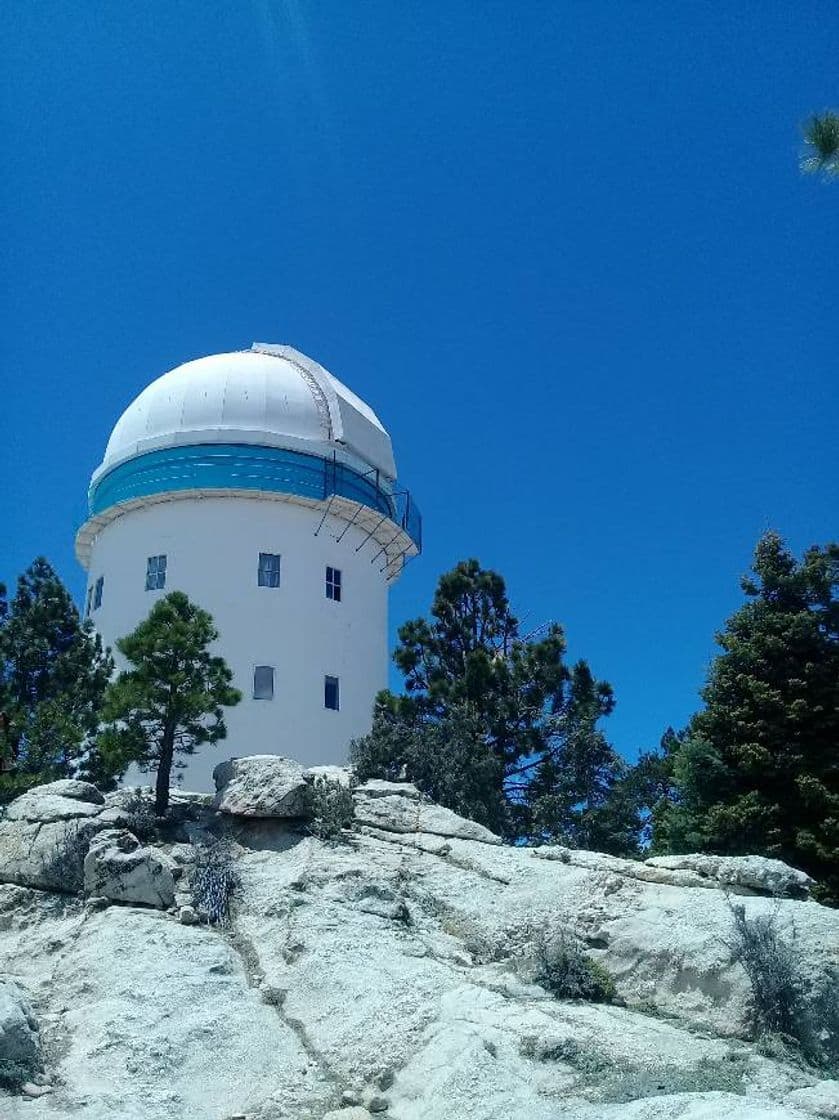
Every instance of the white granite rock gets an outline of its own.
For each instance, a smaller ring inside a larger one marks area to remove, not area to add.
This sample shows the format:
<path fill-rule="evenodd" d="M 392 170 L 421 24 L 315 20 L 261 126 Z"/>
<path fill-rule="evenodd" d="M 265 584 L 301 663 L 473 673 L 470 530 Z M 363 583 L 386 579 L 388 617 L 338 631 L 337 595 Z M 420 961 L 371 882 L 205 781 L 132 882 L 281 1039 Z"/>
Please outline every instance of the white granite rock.
<path fill-rule="evenodd" d="M 174 904 L 175 890 L 172 861 L 153 848 L 140 846 L 136 837 L 125 829 L 109 829 L 93 837 L 84 861 L 84 887 L 87 894 L 108 898 L 112 901 L 140 904 L 165 909 Z"/>
<path fill-rule="evenodd" d="M 264 755 L 232 759 L 217 766 L 213 773 L 217 792 L 214 804 L 221 812 L 235 816 L 263 818 L 294 818 L 306 815 L 306 784 L 303 766 L 296 761 L 278 756 Z"/>
<path fill-rule="evenodd" d="M 808 895 L 813 883 L 812 878 L 805 873 L 777 860 L 759 856 L 722 856 L 702 854 L 680 855 L 653 857 L 646 860 L 645 865 L 650 867 L 693 872 L 725 887 L 781 896 L 802 897 Z"/>
<path fill-rule="evenodd" d="M 33 1069 L 40 1064 L 40 1038 L 37 1024 L 28 999 L 18 985 L 10 980 L 0 979 L 0 1062 L 7 1062 Z"/>
<path fill-rule="evenodd" d="M 84 908 L 79 899 L 0 884 L 0 975 L 12 975 L 30 992 L 45 1030 L 49 1023 L 52 1092 L 37 1099 L 3 1098 L 2 1120 L 217 1120 L 242 1115 L 250 1120 L 368 1118 L 374 1101 L 396 1120 L 806 1120 L 830 1116 L 836 1089 L 799 1065 L 768 1058 L 741 1040 L 750 984 L 729 947 L 733 922 L 724 882 L 693 867 L 661 867 L 584 851 L 516 848 L 458 834 L 474 826 L 396 784 L 355 792 L 358 814 L 376 822 L 333 846 L 272 820 L 217 817 L 212 827 L 229 834 L 236 884 L 230 928 L 222 932 L 179 920 L 192 914 L 131 907 Z M 573 936 L 613 977 L 621 1004 L 607 1006 L 555 999 L 527 972 L 536 936 L 561 930 Z M 817 977 L 839 958 L 839 914 L 812 901 L 746 894 L 740 899 L 749 917 L 773 916 L 781 935 L 795 936 L 796 956 L 805 975 Z M 94 850 L 132 857 L 142 848 L 112 835 L 94 841 Z M 165 864 L 170 849 L 188 877 L 192 853 L 182 844 L 150 849 Z"/>
<path fill-rule="evenodd" d="M 359 824 L 382 830 L 403 833 L 421 832 L 446 837 L 465 839 L 493 845 L 501 844 L 500 838 L 483 826 L 460 816 L 441 806 L 415 798 L 410 795 L 385 793 L 378 790 L 371 796 L 363 785 L 356 792 L 356 819 Z"/>
<path fill-rule="evenodd" d="M 356 792 L 358 796 L 369 797 L 376 797 L 397 796 L 416 801 L 422 799 L 421 793 L 413 783 L 405 782 L 394 782 L 378 779 L 371 779 L 357 787 Z"/>
<path fill-rule="evenodd" d="M 827 1120 L 839 1120 L 839 1080 L 825 1080 L 809 1086 L 794 1090 L 788 1094 L 789 1103 L 816 1117 L 821 1117 Z"/>

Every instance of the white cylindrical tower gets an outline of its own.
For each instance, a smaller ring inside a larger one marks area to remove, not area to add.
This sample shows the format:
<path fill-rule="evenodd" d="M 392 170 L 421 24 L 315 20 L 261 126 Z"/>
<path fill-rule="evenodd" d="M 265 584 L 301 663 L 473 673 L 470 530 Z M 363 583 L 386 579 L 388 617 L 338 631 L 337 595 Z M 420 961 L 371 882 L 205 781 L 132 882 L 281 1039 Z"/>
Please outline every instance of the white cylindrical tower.
<path fill-rule="evenodd" d="M 398 486 L 390 438 L 371 408 L 322 367 L 288 346 L 254 344 L 251 350 L 210 356 L 178 366 L 149 385 L 119 418 L 89 489 L 89 518 L 76 535 L 77 556 L 88 573 L 86 610 L 107 646 L 135 628 L 162 594 L 179 589 L 212 615 L 219 633 L 218 650 L 231 667 L 243 701 L 225 713 L 229 736 L 222 745 L 205 747 L 189 759 L 184 778 L 187 789 L 210 789 L 213 766 L 229 755 L 283 753 L 309 764 L 344 762 L 350 739 L 369 731 L 374 696 L 387 682 L 387 589 L 407 561 L 421 550 L 421 517 L 408 492 Z"/>

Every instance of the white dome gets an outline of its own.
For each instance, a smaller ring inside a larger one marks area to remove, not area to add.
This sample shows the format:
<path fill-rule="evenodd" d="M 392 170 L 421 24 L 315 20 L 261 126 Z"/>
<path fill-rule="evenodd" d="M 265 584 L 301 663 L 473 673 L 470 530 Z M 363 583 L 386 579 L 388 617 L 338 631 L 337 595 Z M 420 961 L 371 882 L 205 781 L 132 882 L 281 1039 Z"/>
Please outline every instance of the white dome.
<path fill-rule="evenodd" d="M 340 459 L 358 459 L 394 480 L 396 470 L 389 436 L 371 408 L 321 366 L 290 347 L 254 343 L 252 350 L 212 355 L 182 364 L 152 382 L 127 408 L 112 431 L 102 464 L 94 474 L 94 480 L 121 462 L 151 451 L 175 446 L 217 443 L 244 443 L 306 451 L 323 456 L 338 452 Z"/>

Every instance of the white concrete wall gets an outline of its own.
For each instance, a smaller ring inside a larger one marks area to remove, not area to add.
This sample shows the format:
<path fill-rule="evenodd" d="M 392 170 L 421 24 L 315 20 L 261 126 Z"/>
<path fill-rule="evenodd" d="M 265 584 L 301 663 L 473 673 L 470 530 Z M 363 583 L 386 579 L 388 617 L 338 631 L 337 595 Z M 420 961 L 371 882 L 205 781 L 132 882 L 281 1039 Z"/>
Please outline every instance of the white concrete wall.
<path fill-rule="evenodd" d="M 212 767 L 229 756 L 263 753 L 286 754 L 308 764 L 344 762 L 349 740 L 370 730 L 373 697 L 387 683 L 387 589 L 381 561 L 370 563 L 379 546 L 371 541 L 359 549 L 365 534 L 351 526 L 339 543 L 336 539 L 344 524 L 330 516 L 317 537 L 314 533 L 323 512 L 274 499 L 209 497 L 171 500 L 129 512 L 102 529 L 93 545 L 87 587 L 104 575 L 103 605 L 90 616 L 107 645 L 131 631 L 165 592 L 179 589 L 212 614 L 220 636 L 217 650 L 228 661 L 244 700 L 226 713 L 228 737 L 217 745 L 200 748 L 182 772 L 185 789 L 212 790 Z M 282 557 L 281 587 L 274 589 L 257 586 L 258 553 L 279 553 Z M 253 667 L 262 664 L 275 666 L 275 693 L 273 701 L 252 699 Z M 164 591 L 145 591 L 147 557 L 166 553 L 167 577 Z M 327 564 L 342 570 L 342 602 L 325 598 L 325 571 Z M 340 678 L 340 711 L 324 709 L 324 675 Z"/>

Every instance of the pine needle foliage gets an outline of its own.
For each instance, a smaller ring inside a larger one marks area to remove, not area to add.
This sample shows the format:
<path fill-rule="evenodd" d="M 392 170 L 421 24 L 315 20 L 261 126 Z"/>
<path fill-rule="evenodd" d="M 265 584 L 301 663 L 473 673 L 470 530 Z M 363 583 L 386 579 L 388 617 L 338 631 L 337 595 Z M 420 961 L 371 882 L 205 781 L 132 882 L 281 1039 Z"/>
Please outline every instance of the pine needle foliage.
<path fill-rule="evenodd" d="M 113 663 L 89 621 L 81 619 L 69 593 L 48 561 L 41 556 L 19 577 L 14 597 L 7 603 L 4 588 L 0 588 L 0 771 L 0 799 L 12 797 L 34 784 L 73 775 L 84 769 Z"/>
<path fill-rule="evenodd" d="M 156 770 L 155 813 L 163 815 L 168 807 L 172 766 L 184 765 L 177 756 L 190 755 L 202 744 L 217 742 L 227 736 L 223 709 L 239 703 L 242 694 L 231 685 L 232 673 L 222 657 L 211 654 L 210 647 L 219 637 L 210 615 L 176 590 L 155 603 L 148 617 L 129 635 L 118 640 L 117 647 L 132 667 L 118 675 L 107 690 L 103 714 L 107 724 L 99 740 L 100 752 L 118 767 L 134 761 L 144 770 Z"/>
<path fill-rule="evenodd" d="M 564 661 L 565 640 L 561 627 L 552 623 L 532 635 L 523 634 L 509 602 L 503 577 L 470 558 L 440 577 L 428 618 L 418 618 L 402 625 L 394 660 L 406 678 L 404 696 L 380 695 L 372 734 L 352 744 L 351 755 L 359 777 L 408 778 L 434 800 L 505 835 L 509 840 L 558 841 L 576 847 L 598 847 L 621 855 L 635 849 L 638 814 L 622 795 L 625 766 L 599 729 L 598 723 L 615 705 L 610 685 L 595 678 L 585 661 L 569 667 Z"/>
<path fill-rule="evenodd" d="M 821 900 L 839 904 L 839 543 L 809 548 L 798 562 L 777 533 L 769 532 L 757 543 L 752 572 L 741 582 L 748 601 L 731 616 L 717 640 L 722 650 L 713 663 L 702 695 L 706 706 L 694 716 L 672 759 L 672 773 L 679 796 L 658 821 L 659 844 L 674 852 L 699 850 L 731 855 L 760 854 L 778 858 L 809 873 L 818 881 Z"/>
<path fill-rule="evenodd" d="M 808 119 L 803 130 L 806 147 L 806 152 L 801 161 L 801 169 L 805 174 L 822 174 L 827 177 L 839 176 L 839 113 L 827 110 Z"/>
<path fill-rule="evenodd" d="M 350 787 L 336 780 L 320 775 L 307 787 L 306 794 L 307 810 L 309 817 L 308 829 L 310 834 L 327 843 L 334 844 L 347 840 L 349 832 L 352 828 L 355 812 L 353 793 Z"/>

